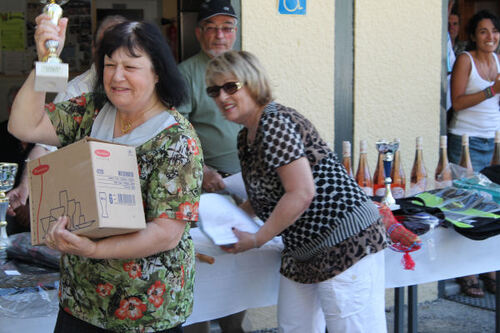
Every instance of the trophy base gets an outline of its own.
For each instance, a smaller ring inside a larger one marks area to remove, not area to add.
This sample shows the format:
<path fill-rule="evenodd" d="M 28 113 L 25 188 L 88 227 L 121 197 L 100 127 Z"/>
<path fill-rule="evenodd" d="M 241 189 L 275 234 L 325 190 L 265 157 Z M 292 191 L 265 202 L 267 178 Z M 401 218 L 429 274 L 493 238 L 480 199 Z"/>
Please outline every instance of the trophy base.
<path fill-rule="evenodd" d="M 64 63 L 57 63 L 39 62 L 35 62 L 35 91 L 48 92 L 62 92 L 66 90 L 68 79 L 69 74 L 68 64 Z"/>
<path fill-rule="evenodd" d="M 3 264 L 7 259 L 7 251 L 6 253 L 7 248 L 11 245 L 11 241 L 8 237 L 6 230 L 6 223 L 0 227 L 0 264 Z"/>

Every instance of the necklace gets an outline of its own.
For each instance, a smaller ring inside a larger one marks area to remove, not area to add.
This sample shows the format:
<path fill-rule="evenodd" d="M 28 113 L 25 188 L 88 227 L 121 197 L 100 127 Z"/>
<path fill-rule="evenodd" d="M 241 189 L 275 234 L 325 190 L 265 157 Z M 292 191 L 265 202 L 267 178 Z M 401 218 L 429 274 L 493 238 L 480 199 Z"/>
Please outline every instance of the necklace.
<path fill-rule="evenodd" d="M 121 120 L 121 132 L 122 134 L 126 134 L 131 130 L 132 126 L 132 121 L 131 123 L 128 119 L 127 121 Z"/>
<path fill-rule="evenodd" d="M 132 130 L 134 123 L 141 119 L 145 116 L 145 114 L 152 110 L 154 108 L 150 108 L 145 111 L 141 112 L 135 119 L 131 120 L 125 120 L 121 117 L 121 113 L 118 112 L 118 116 L 120 119 L 120 126 L 121 133 L 122 135 L 127 134 Z"/>

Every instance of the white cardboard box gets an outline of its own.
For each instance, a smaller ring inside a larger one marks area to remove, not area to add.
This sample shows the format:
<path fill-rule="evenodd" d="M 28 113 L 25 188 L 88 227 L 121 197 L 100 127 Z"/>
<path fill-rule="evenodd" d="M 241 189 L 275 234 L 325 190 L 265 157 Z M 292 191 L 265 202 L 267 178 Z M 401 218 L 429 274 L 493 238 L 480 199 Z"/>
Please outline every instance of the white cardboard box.
<path fill-rule="evenodd" d="M 35 160 L 28 162 L 28 167 L 30 183 L 30 205 L 32 245 L 43 245 L 45 236 L 51 226 L 61 216 L 69 216 L 68 229 L 77 234 L 84 235 L 91 238 L 99 238 L 132 232 L 145 228 L 145 217 L 140 186 L 135 148 L 130 146 L 120 145 L 88 138 L 81 140 Z"/>

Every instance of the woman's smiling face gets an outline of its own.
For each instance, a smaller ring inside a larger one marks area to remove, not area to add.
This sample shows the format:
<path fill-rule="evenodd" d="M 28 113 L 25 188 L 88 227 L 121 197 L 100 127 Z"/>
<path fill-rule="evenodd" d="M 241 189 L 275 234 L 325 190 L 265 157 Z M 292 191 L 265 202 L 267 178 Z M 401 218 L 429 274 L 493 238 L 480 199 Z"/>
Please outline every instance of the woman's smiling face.
<path fill-rule="evenodd" d="M 158 77 L 154 72 L 152 63 L 148 55 L 140 50 L 134 50 L 139 57 L 131 56 L 125 48 L 121 47 L 114 52 L 111 57 L 105 56 L 104 63 L 103 79 L 104 87 L 107 97 L 116 108 L 121 111 L 134 113 L 146 110 L 149 106 L 153 105 L 158 101 L 155 86 L 158 81 Z"/>
<path fill-rule="evenodd" d="M 498 46 L 499 41 L 500 37 L 500 33 L 491 20 L 485 18 L 479 22 L 475 31 L 473 38 L 473 40 L 476 44 L 476 48 L 482 50 L 486 52 L 494 52 Z"/>
<path fill-rule="evenodd" d="M 219 96 L 215 97 L 214 100 L 219 109 L 225 118 L 228 120 L 242 125 L 248 127 L 258 111 L 259 107 L 250 93 L 247 86 L 243 85 L 241 89 L 237 90 L 234 94 L 228 94 L 224 89 L 220 89 Z M 215 78 L 214 85 L 221 86 L 229 82 L 238 82 L 238 79 L 232 75 L 226 76 L 219 76 Z"/>

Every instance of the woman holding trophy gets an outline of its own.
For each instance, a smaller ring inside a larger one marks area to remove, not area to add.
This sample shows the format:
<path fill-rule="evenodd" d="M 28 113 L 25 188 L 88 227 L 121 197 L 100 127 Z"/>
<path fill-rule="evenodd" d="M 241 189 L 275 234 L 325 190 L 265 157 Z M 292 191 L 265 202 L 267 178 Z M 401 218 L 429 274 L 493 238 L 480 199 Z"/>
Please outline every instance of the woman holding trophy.
<path fill-rule="evenodd" d="M 186 97 L 186 89 L 171 52 L 160 31 L 156 26 L 142 22 L 123 22 L 106 31 L 96 55 L 98 82 L 93 92 L 58 104 L 45 104 L 45 92 L 35 91 L 35 75 L 32 71 L 16 97 L 9 123 L 9 131 L 22 140 L 58 146 L 68 145 L 86 136 L 136 146 L 147 227 L 141 231 L 95 240 L 73 234 L 66 230 L 67 218 L 62 216 L 50 229 L 46 237 L 46 245 L 62 252 L 61 264 L 60 307 L 55 332 L 182 332 L 182 324 L 192 312 L 195 252 L 189 233 L 189 222 L 197 219 L 197 211 L 202 179 L 202 155 L 198 139 L 192 127 L 175 109 Z M 55 26 L 47 14 L 36 17 L 37 26 L 35 36 L 38 56 L 41 61 L 47 52 L 46 40 L 59 41 L 57 55 L 63 47 L 67 19 L 63 18 Z M 187 204 L 193 210 L 185 210 Z"/>

